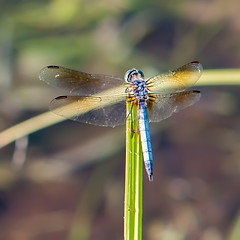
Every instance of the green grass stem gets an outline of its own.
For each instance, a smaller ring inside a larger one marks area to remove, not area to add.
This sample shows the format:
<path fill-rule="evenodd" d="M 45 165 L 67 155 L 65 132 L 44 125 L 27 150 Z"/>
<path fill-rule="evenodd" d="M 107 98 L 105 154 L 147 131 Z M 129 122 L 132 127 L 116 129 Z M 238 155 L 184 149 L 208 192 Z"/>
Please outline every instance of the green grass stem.
<path fill-rule="evenodd" d="M 142 240 L 142 178 L 143 170 L 142 153 L 140 137 L 138 126 L 137 110 L 136 106 L 133 106 L 131 114 L 128 116 L 126 124 L 126 150 L 125 183 L 125 190 L 124 213 L 124 240 Z M 130 104 L 128 102 L 127 107 L 127 116 L 131 108 Z"/>

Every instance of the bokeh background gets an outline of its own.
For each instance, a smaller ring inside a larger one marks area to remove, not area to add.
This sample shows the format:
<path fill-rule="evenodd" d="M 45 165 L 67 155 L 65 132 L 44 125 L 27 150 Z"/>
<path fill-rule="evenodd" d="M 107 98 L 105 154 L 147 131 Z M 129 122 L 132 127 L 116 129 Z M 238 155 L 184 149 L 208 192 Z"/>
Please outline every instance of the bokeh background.
<path fill-rule="evenodd" d="M 93 73 L 101 73 L 123 76 L 126 71 L 132 67 L 141 68 L 147 77 L 172 69 L 194 60 L 200 61 L 205 69 L 218 68 L 240 68 L 240 0 L 207 0 L 201 1 L 179 0 L 137 0 L 52 0 L 32 1 L 26 0 L 14 1 L 0 1 L 0 131 L 5 129 L 48 110 L 49 101 L 62 92 L 46 85 L 38 79 L 39 70 L 47 65 L 57 65 Z M 123 239 L 124 160 L 125 154 L 124 127 L 113 129 L 97 127 L 70 121 L 65 121 L 56 125 L 43 129 L 0 149 L 0 239 L 4 240 L 111 239 Z M 143 239 L 156 240 L 240 240 L 240 216 L 239 212 L 240 200 L 240 110 L 239 86 L 211 87 L 197 87 L 202 93 L 201 101 L 193 106 L 160 123 L 150 125 L 152 139 L 154 163 L 154 183 L 149 183 L 144 170 L 143 223 Z"/>

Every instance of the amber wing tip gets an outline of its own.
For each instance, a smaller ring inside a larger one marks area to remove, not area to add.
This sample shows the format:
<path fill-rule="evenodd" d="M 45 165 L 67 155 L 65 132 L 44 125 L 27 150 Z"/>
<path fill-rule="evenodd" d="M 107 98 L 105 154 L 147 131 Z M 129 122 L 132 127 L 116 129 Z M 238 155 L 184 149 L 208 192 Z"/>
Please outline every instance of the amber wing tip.
<path fill-rule="evenodd" d="M 194 64 L 199 73 L 201 73 L 203 71 L 203 67 L 201 63 L 197 61 L 192 61 L 191 63 L 193 66 Z"/>

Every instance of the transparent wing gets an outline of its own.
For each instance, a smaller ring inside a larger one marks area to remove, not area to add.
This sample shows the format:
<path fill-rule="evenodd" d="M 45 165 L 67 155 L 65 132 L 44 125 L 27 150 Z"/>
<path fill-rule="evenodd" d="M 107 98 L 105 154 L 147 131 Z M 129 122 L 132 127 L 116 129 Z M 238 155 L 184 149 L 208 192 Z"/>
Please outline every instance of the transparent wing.
<path fill-rule="evenodd" d="M 124 86 L 120 89 L 124 92 L 125 88 L 126 88 L 125 83 L 121 78 L 105 75 L 95 74 L 91 74 L 73 70 L 57 66 L 47 66 L 41 70 L 39 76 L 40 80 L 44 81 L 50 85 L 54 87 L 62 88 L 75 95 L 81 95 L 86 96 L 91 95 L 119 86 Z"/>
<path fill-rule="evenodd" d="M 194 91 L 185 91 L 166 95 L 156 94 L 154 94 L 155 100 L 154 98 L 154 102 L 148 102 L 148 118 L 150 122 L 159 122 L 170 117 L 172 114 L 190 106 L 199 101 L 201 95 L 199 91 L 192 90 Z"/>
<path fill-rule="evenodd" d="M 201 75 L 203 70 L 202 65 L 198 62 L 195 61 L 187 64 L 181 67 L 174 71 L 170 71 L 169 73 L 164 74 L 153 77 L 147 80 L 147 84 L 149 88 L 150 92 L 156 92 L 165 93 L 163 94 L 174 92 L 181 91 L 193 85 L 199 79 Z"/>
<path fill-rule="evenodd" d="M 52 100 L 50 104 L 50 109 L 56 114 L 62 116 L 66 118 L 85 123 L 87 123 L 99 126 L 114 127 L 119 125 L 123 125 L 125 123 L 126 115 L 126 104 L 125 100 L 126 98 L 125 94 L 121 95 L 105 96 L 98 97 L 94 97 L 88 96 L 90 97 L 74 96 L 64 96 L 58 97 Z"/>

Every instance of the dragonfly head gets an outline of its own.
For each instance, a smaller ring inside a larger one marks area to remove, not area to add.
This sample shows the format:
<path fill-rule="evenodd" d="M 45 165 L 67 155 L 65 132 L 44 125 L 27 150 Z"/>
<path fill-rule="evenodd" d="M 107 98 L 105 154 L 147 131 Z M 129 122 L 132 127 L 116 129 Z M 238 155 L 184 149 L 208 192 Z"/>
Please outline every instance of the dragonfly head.
<path fill-rule="evenodd" d="M 131 82 L 132 80 L 141 78 L 142 80 L 144 77 L 144 75 L 142 71 L 138 69 L 133 68 L 133 69 L 128 70 L 126 73 L 124 78 L 127 83 Z"/>

